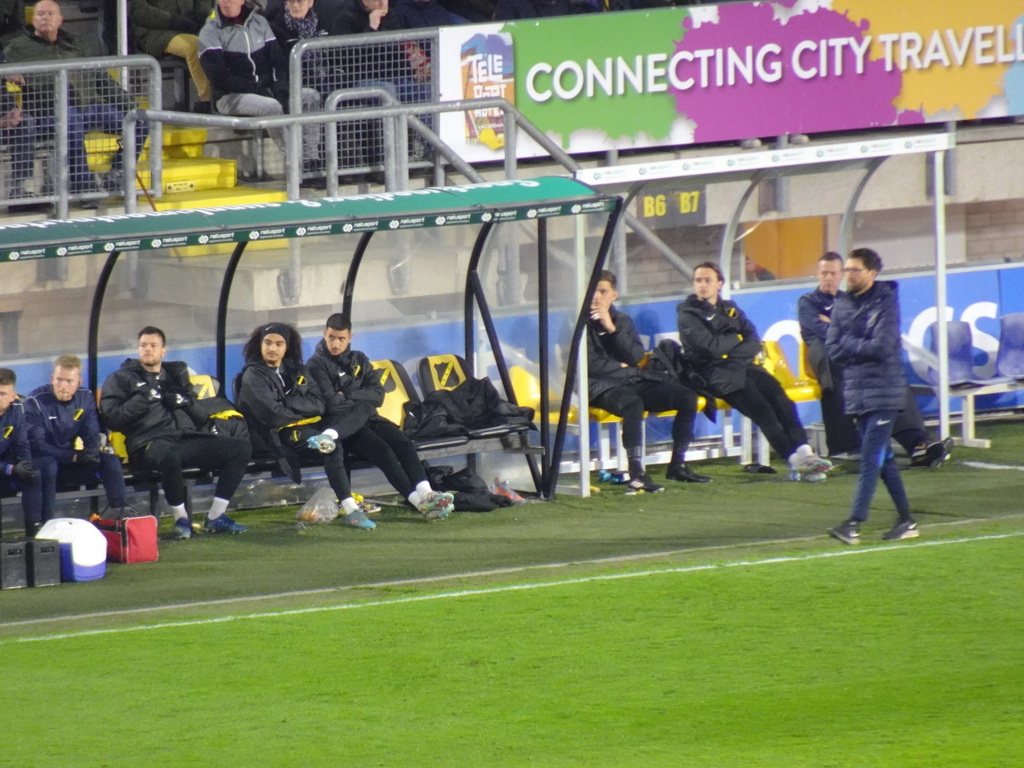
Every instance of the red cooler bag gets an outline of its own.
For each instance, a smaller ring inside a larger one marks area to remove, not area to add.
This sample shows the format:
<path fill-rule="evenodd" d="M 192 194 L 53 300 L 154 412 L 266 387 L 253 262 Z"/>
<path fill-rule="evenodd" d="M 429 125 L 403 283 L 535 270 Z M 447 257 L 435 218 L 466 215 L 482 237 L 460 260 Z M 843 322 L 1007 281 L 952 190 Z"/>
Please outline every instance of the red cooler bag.
<path fill-rule="evenodd" d="M 158 524 L 155 516 L 149 515 L 116 520 L 98 519 L 94 523 L 107 540 L 107 560 L 111 561 L 132 564 L 156 561 L 158 557 L 157 530 Z"/>

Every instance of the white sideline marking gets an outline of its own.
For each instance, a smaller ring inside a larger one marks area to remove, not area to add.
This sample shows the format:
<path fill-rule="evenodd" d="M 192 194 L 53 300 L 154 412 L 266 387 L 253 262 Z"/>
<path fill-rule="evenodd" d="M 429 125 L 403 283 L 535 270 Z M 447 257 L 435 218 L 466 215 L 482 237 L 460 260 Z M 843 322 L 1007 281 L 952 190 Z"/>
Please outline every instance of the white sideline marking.
<path fill-rule="evenodd" d="M 960 463 L 965 466 L 973 468 L 995 470 L 1009 470 L 1024 471 L 1024 466 L 1016 465 L 1011 465 L 997 464 L 985 462 L 969 461 L 961 461 Z"/>
<path fill-rule="evenodd" d="M 352 609 L 388 606 L 461 597 L 486 595 L 606 581 L 670 574 L 683 574 L 729 568 L 746 567 L 798 562 L 881 552 L 908 551 L 913 548 L 940 546 L 1002 539 L 1024 536 L 1024 531 L 952 539 L 918 542 L 912 545 L 898 544 L 864 548 L 853 548 L 794 556 L 782 556 L 717 564 L 708 564 L 649 570 L 627 573 L 598 575 L 550 581 L 461 590 L 381 600 L 294 609 L 151 624 L 138 626 L 98 629 L 0 640 L 0 646 L 16 643 L 47 641 L 171 628 L 199 626 L 245 620 L 273 618 Z"/>
<path fill-rule="evenodd" d="M 502 576 L 541 570 L 550 570 L 582 565 L 596 565 L 646 560 L 701 552 L 794 544 L 823 539 L 822 535 L 807 536 L 751 541 L 739 543 L 687 548 L 646 553 L 636 553 L 581 560 L 534 564 L 448 574 L 432 575 L 393 580 L 242 596 L 94 612 L 85 614 L 70 614 L 5 622 L 0 622 L 0 629 L 19 626 L 133 615 L 171 610 L 192 609 L 213 606 L 307 596 L 366 589 L 405 586 L 489 576 Z M 1024 517 L 1020 512 L 983 519 L 963 519 L 927 524 L 928 530 Z"/>

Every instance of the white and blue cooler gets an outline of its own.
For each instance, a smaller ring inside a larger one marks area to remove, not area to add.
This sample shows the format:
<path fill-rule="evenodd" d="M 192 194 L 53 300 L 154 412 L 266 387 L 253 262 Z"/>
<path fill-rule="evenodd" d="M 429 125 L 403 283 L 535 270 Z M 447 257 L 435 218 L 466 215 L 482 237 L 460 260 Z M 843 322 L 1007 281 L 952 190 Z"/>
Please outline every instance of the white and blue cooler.
<path fill-rule="evenodd" d="M 106 538 L 93 524 L 85 520 L 73 518 L 57 518 L 46 522 L 37 534 L 36 538 L 59 541 L 61 581 L 78 582 L 94 580 L 104 577 L 106 568 L 107 552 Z"/>

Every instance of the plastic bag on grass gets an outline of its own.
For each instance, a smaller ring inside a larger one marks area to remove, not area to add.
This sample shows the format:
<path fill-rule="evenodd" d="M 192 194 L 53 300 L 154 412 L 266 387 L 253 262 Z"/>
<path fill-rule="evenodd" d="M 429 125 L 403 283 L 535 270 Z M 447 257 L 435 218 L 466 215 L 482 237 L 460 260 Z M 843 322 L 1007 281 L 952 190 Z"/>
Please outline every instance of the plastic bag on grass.
<path fill-rule="evenodd" d="M 311 496 L 298 511 L 297 516 L 298 520 L 305 523 L 328 523 L 334 520 L 339 514 L 339 507 L 335 499 L 335 492 L 328 486 L 324 486 Z"/>

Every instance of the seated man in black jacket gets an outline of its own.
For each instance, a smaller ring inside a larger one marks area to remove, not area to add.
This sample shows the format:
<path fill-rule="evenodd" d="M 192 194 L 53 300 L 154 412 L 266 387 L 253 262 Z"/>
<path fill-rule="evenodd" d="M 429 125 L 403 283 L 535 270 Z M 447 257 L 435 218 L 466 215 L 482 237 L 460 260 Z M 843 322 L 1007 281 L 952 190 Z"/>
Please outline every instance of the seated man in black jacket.
<path fill-rule="evenodd" d="M 810 481 L 823 480 L 832 463 L 815 455 L 807 442 L 807 436 L 794 407 L 777 380 L 754 361 L 760 352 L 760 338 L 754 326 L 735 302 L 721 298 L 719 294 L 724 283 L 723 275 L 717 264 L 705 262 L 696 267 L 693 274 L 694 293 L 677 307 L 679 334 L 685 358 L 704 379 L 711 393 L 727 402 L 758 425 L 773 449 L 804 479 Z"/>
<path fill-rule="evenodd" d="M 21 491 L 26 528 L 45 522 L 42 518 L 41 471 L 32 460 L 29 438 L 29 427 L 26 421 L 22 402 L 18 401 L 15 389 L 16 375 L 12 369 L 0 368 L 0 496 L 9 496 Z M 27 530 L 26 535 L 32 535 L 32 530 Z"/>
<path fill-rule="evenodd" d="M 274 322 L 254 329 L 243 349 L 245 366 L 235 381 L 235 397 L 238 408 L 245 417 L 256 452 L 275 456 L 282 470 L 296 483 L 301 482 L 301 466 L 314 457 L 322 459 L 326 475 L 343 513 L 342 522 L 349 527 L 372 530 L 376 525 L 354 499 L 342 451 L 321 451 L 322 457 L 316 451 L 318 446 L 307 442 L 319 432 L 325 401 L 302 361 L 302 340 L 297 330 L 289 324 Z"/>
<path fill-rule="evenodd" d="M 428 519 L 445 518 L 452 510 L 453 494 L 432 490 L 413 443 L 398 426 L 377 414 L 377 408 L 384 402 L 384 389 L 379 372 L 373 368 L 365 353 L 351 349 L 351 322 L 345 314 L 335 313 L 328 318 L 322 339 L 306 365 L 325 401 L 324 431 L 308 439 L 310 446 L 326 452 L 334 451 L 339 441 L 343 449 L 381 469 L 394 488 Z"/>
<path fill-rule="evenodd" d="M 655 412 L 677 410 L 672 431 L 673 441 L 672 458 L 666 472 L 666 478 L 683 482 L 709 483 L 710 478 L 693 472 L 685 463 L 685 455 L 691 441 L 698 396 L 676 379 L 661 373 L 649 372 L 638 367 L 646 354 L 630 316 L 612 306 L 618 296 L 616 274 L 603 269 L 591 301 L 591 316 L 587 328 L 588 370 L 588 392 L 591 405 L 605 410 L 622 418 L 622 443 L 627 455 L 629 476 L 626 494 L 663 491 L 663 487 L 653 482 L 644 469 L 642 451 L 642 424 L 645 410 Z"/>
<path fill-rule="evenodd" d="M 100 411 L 106 427 L 123 433 L 130 461 L 134 466 L 159 471 L 166 500 L 174 515 L 173 534 L 178 539 L 190 539 L 192 530 L 185 504 L 186 496 L 182 467 L 194 467 L 219 473 L 214 496 L 206 518 L 206 531 L 236 533 L 248 530 L 225 514 L 229 501 L 243 478 L 249 462 L 252 448 L 249 441 L 202 430 L 207 418 L 197 406 L 186 363 L 179 361 L 163 362 L 167 352 L 164 331 L 148 325 L 138 332 L 139 359 L 126 359 L 121 367 L 107 378 L 102 388 Z"/>

